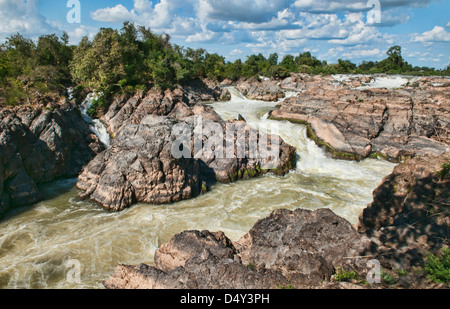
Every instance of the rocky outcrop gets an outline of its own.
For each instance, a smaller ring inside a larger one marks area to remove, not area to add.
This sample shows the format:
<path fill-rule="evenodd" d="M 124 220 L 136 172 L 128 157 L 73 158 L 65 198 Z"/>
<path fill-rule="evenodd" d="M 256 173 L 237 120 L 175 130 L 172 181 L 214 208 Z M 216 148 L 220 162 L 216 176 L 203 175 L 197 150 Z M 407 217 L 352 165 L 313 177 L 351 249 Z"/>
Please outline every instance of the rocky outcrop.
<path fill-rule="evenodd" d="M 39 184 L 45 183 L 59 178 L 76 177 L 83 167 L 99 152 L 103 149 L 96 136 L 91 131 L 82 118 L 77 107 L 63 101 L 58 103 L 51 103 L 45 107 L 30 107 L 5 108 L 0 111 L 0 186 L 1 190 L 0 209 L 0 215 L 12 207 L 31 204 L 40 200 L 41 196 L 38 188 Z"/>
<path fill-rule="evenodd" d="M 367 254 L 374 254 L 386 267 L 394 269 L 409 269 L 413 266 L 422 265 L 428 253 L 436 253 L 444 246 L 450 245 L 449 241 L 450 229 L 450 213 L 449 209 L 450 193 L 450 175 L 448 171 L 448 164 L 450 164 L 450 155 L 443 155 L 439 157 L 430 156 L 411 159 L 397 166 L 391 174 L 385 178 L 381 184 L 374 192 L 374 200 L 363 212 L 360 218 L 359 227 L 360 232 L 372 237 L 376 240 Z M 447 170 L 445 170 L 443 165 L 447 163 Z"/>
<path fill-rule="evenodd" d="M 278 105 L 279 109 L 272 112 L 271 117 L 280 120 L 284 119 L 307 124 L 309 136 L 319 144 L 330 150 L 334 157 L 348 159 L 362 159 L 374 154 L 396 161 L 410 157 L 428 155 L 439 155 L 449 151 L 448 145 L 450 141 L 450 83 L 426 83 L 420 80 L 401 89 L 394 89 L 378 88 L 374 89 L 358 88 L 350 88 L 348 82 L 338 83 L 330 77 L 318 78 L 292 77 L 282 82 L 281 86 L 290 89 L 302 90 L 301 94 L 297 97 L 287 99 Z M 356 81 L 352 79 L 352 85 L 355 86 Z"/>
<path fill-rule="evenodd" d="M 170 203 L 194 197 L 207 190 L 209 185 L 215 182 L 228 182 L 252 177 L 268 172 L 283 175 L 295 166 L 296 158 L 295 148 L 283 142 L 279 136 L 261 135 L 243 121 L 224 122 L 211 108 L 196 102 L 196 98 L 182 87 L 164 92 L 152 91 L 145 94 L 141 92 L 131 97 L 119 97 L 111 106 L 109 110 L 102 118 L 109 130 L 115 137 L 107 150 L 99 155 L 87 166 L 79 177 L 77 188 L 82 190 L 80 197 L 89 198 L 99 203 L 105 208 L 112 211 L 120 211 L 138 202 L 157 204 Z M 259 151 L 253 156 L 253 144 Z M 258 148 L 267 142 L 267 148 Z M 233 148 L 226 147 L 231 142 Z M 229 137 L 227 129 L 232 133 Z"/>
<path fill-rule="evenodd" d="M 334 214 L 331 210 L 324 209 L 313 211 L 298 209 L 294 211 L 278 210 L 259 222 L 240 240 L 235 243 L 231 242 L 222 232 L 213 233 L 206 231 L 187 231 L 174 236 L 170 242 L 161 246 L 155 254 L 155 266 L 141 265 L 137 267 L 124 265 L 119 265 L 110 279 L 104 283 L 105 287 L 112 289 L 127 289 L 138 288 L 161 289 L 173 288 L 178 289 L 271 289 L 293 285 L 297 287 L 318 286 L 325 280 L 329 279 L 334 272 L 335 268 L 364 247 L 365 242 L 352 226 L 348 222 Z"/>
<path fill-rule="evenodd" d="M 240 91 L 243 95 L 249 99 L 253 100 L 272 101 L 277 101 L 285 97 L 285 92 L 279 87 L 277 82 L 272 80 L 264 80 L 260 81 L 255 78 L 248 79 L 242 79 L 236 82 L 236 89 Z"/>

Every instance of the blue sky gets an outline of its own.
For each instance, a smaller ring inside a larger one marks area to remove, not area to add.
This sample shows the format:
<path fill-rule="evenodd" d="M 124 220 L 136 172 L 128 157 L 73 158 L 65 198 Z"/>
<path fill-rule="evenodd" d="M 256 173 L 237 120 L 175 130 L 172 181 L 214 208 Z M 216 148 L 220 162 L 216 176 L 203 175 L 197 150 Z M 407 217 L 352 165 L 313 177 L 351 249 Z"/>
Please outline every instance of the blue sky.
<path fill-rule="evenodd" d="M 67 7 L 69 0 L 0 0 L 0 41 L 17 32 L 35 39 L 41 34 L 69 32 L 71 43 L 76 43 L 84 36 L 93 37 L 100 27 L 120 28 L 125 20 L 149 27 L 155 32 L 170 34 L 174 43 L 183 46 L 197 48 L 201 47 L 224 56 L 231 61 L 256 53 L 267 55 L 277 52 L 280 56 L 308 51 L 321 60 L 336 62 L 338 58 L 347 59 L 358 64 L 363 60 L 381 60 L 385 58 L 387 49 L 393 45 L 401 45 L 404 59 L 414 65 L 444 68 L 450 63 L 450 0 L 239 0 L 100 0 L 96 1 L 82 0 L 71 0 L 80 3 L 81 23 L 68 23 L 67 14 L 73 7 Z M 378 7 L 380 20 L 369 18 L 376 15 Z"/>

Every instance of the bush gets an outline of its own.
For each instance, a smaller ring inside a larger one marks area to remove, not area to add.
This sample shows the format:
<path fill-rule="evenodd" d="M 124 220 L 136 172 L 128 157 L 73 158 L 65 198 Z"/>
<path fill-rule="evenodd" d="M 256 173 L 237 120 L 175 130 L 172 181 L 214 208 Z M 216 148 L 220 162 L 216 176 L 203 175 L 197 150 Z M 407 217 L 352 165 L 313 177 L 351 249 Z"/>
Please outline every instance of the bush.
<path fill-rule="evenodd" d="M 428 273 L 428 278 L 437 283 L 444 283 L 446 284 L 450 282 L 450 248 L 446 247 L 441 250 L 441 252 L 436 256 L 432 254 L 428 254 L 426 262 L 425 269 Z"/>

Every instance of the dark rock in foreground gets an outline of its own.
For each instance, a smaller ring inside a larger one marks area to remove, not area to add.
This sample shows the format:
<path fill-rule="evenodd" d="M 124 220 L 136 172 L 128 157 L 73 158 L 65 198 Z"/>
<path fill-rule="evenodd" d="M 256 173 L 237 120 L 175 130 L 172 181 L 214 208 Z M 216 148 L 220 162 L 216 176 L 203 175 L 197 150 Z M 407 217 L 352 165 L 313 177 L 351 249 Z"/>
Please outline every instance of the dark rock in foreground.
<path fill-rule="evenodd" d="M 444 246 L 449 246 L 450 226 L 450 174 L 443 175 L 439 173 L 445 163 L 450 164 L 450 155 L 443 155 L 439 157 L 431 156 L 411 159 L 397 166 L 391 174 L 385 178 L 381 184 L 374 192 L 374 200 L 364 211 L 360 218 L 359 231 L 377 240 L 366 254 L 375 254 L 385 267 L 396 269 L 406 269 L 422 264 L 429 252 L 435 254 Z"/>
<path fill-rule="evenodd" d="M 30 107 L 5 108 L 0 111 L 0 186 L 1 190 L 0 207 L 0 215 L 12 207 L 17 206 L 22 206 L 35 203 L 40 200 L 41 196 L 37 185 L 61 178 L 76 177 L 83 167 L 99 152 L 103 149 L 97 137 L 92 133 L 80 114 L 77 108 L 66 102 L 53 103 L 47 107 Z"/>
<path fill-rule="evenodd" d="M 297 287 L 306 286 L 319 286 L 323 280 L 329 280 L 336 267 L 342 264 L 347 257 L 352 256 L 363 248 L 366 242 L 347 221 L 334 214 L 331 210 L 323 209 L 313 211 L 298 209 L 294 211 L 278 210 L 259 222 L 240 240 L 233 244 L 222 232 L 214 233 L 206 231 L 187 231 L 177 235 L 168 243 L 161 246 L 155 255 L 155 268 L 145 265 L 135 266 L 119 265 L 111 278 L 104 283 L 108 289 L 131 289 L 135 288 L 164 289 L 271 289 L 293 285 Z"/>

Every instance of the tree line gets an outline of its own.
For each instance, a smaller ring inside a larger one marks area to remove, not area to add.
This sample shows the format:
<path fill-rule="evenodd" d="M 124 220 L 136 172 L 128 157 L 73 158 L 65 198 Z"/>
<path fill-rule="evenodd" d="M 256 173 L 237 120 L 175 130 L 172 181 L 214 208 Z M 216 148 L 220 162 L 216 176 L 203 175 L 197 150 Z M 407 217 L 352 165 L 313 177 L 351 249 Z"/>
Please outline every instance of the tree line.
<path fill-rule="evenodd" d="M 372 74 L 377 73 L 419 75 L 450 75 L 450 64 L 444 71 L 426 67 L 413 67 L 402 58 L 400 46 L 393 46 L 387 52 L 387 57 L 380 62 L 364 61 L 357 65 L 348 60 L 339 59 L 337 63 L 329 64 L 325 61 L 320 61 L 309 52 L 304 52 L 297 55 L 286 55 L 281 60 L 277 53 L 272 54 L 267 58 L 261 54 L 248 56 L 244 61 L 239 59 L 233 62 L 226 61 L 224 57 L 216 53 L 209 53 L 204 49 L 195 49 L 182 47 L 170 42 L 170 36 L 166 34 L 159 35 L 144 27 L 125 22 L 120 30 L 102 27 L 92 40 L 85 37 L 75 46 L 68 45 L 69 38 L 66 32 L 60 37 L 54 34 L 43 35 L 35 42 L 18 34 L 9 37 L 4 44 L 0 45 L 0 104 L 15 105 L 21 103 L 31 103 L 46 97 L 64 96 L 69 85 L 95 90 L 104 94 L 96 103 L 96 108 L 107 104 L 109 96 L 122 92 L 133 92 L 137 90 L 147 90 L 153 87 L 167 89 L 196 78 L 207 78 L 219 81 L 226 79 L 235 80 L 254 77 L 284 78 L 293 73 L 324 74 Z"/>

